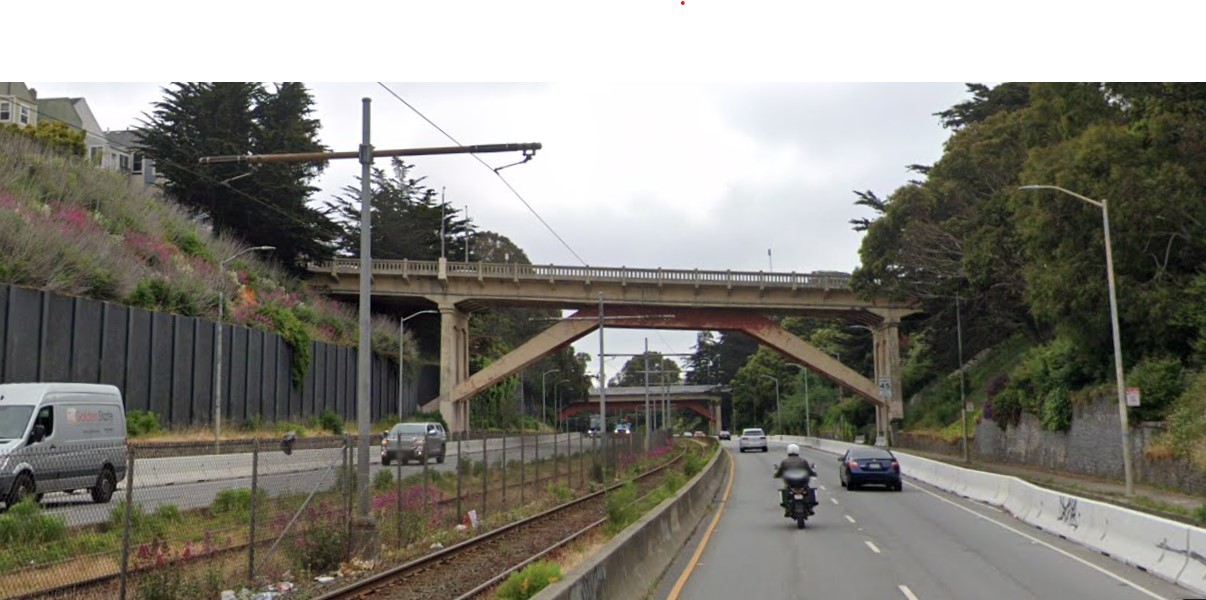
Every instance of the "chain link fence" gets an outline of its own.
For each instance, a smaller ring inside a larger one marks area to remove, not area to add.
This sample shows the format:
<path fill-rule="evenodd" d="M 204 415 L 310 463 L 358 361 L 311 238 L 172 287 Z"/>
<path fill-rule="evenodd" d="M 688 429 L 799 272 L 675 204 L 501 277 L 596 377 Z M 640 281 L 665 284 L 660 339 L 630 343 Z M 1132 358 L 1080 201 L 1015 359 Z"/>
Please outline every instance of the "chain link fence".
<path fill-rule="evenodd" d="M 589 437 L 579 433 L 495 433 L 444 442 L 442 457 L 436 458 L 434 439 L 427 439 L 430 456 L 416 464 L 395 460 L 383 466 L 379 436 L 372 439 L 369 482 L 357 482 L 355 438 L 226 441 L 216 455 L 213 442 L 127 447 L 109 474 L 95 472 L 97 448 L 68 453 L 30 447 L 24 460 L 64 474 L 79 474 L 75 490 L 44 492 L 49 480 L 35 479 L 25 501 L 6 507 L 0 522 L 0 598 L 221 598 L 224 591 L 287 589 L 325 584 L 331 578 L 368 568 L 373 562 L 352 561 L 353 556 L 399 562 L 459 541 L 480 528 L 492 528 L 593 491 L 638 460 L 668 446 L 668 435 L 656 431 L 651 445 L 642 434 Z M 368 550 L 355 547 L 357 497 L 367 491 L 374 530 Z"/>

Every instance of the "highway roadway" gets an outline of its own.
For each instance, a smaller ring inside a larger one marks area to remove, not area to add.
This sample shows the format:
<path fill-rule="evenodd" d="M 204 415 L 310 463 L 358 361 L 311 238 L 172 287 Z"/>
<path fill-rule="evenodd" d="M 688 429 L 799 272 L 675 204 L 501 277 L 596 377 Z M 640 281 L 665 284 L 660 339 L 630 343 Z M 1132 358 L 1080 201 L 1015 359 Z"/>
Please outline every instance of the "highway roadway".
<path fill-rule="evenodd" d="M 219 456 L 197 456 L 135 460 L 133 502 L 151 513 L 160 505 L 171 504 L 182 510 L 208 507 L 221 490 L 251 487 L 251 454 L 228 454 Z M 327 490 L 335 484 L 342 459 L 342 449 L 295 450 L 289 457 L 276 449 L 263 451 L 260 456 L 258 486 L 273 497 L 297 493 L 309 494 L 314 489 Z M 47 494 L 41 503 L 48 513 L 62 517 L 68 526 L 84 526 L 108 521 L 113 507 L 126 498 L 124 480 L 108 504 L 94 504 L 85 490 L 73 494 L 57 493 Z M 539 458 L 552 457 L 555 445 L 558 456 L 566 453 L 566 434 L 559 435 L 555 444 L 551 434 L 539 438 Z M 443 464 L 429 463 L 428 469 L 443 472 L 455 472 L 457 461 L 457 442 L 448 442 L 447 448 L 449 455 Z M 482 461 L 482 440 L 465 441 L 462 450 L 465 460 Z M 488 439 L 486 453 L 491 465 L 502 457 L 502 438 Z M 508 462 L 520 460 L 518 438 L 507 438 L 506 458 Z M 370 453 L 370 477 L 381 469 L 379 446 L 372 446 Z M 525 445 L 525 459 L 530 462 L 536 459 L 536 439 L 530 436 Z M 422 465 L 413 463 L 401 467 L 403 478 L 422 472 Z M 572 434 L 573 451 L 577 452 L 580 434 Z M 519 475 L 508 476 L 508 485 L 518 485 Z M 395 473 L 398 467 L 396 463 L 386 468 Z M 590 449 L 589 440 L 584 447 Z"/>
<path fill-rule="evenodd" d="M 902 493 L 867 487 L 851 493 L 839 485 L 837 456 L 805 448 L 802 453 L 819 471 L 817 512 L 803 531 L 783 516 L 776 493 L 779 481 L 772 478 L 773 467 L 785 454 L 785 445 L 773 441 L 769 453 L 739 453 L 727 443 L 736 463 L 735 477 L 728 500 L 694 568 L 682 579 L 716 512 L 707 515 L 650 598 L 747 599 L 821 598 L 930 600 L 1090 598 L 1094 600 L 1188 598 L 1192 592 L 1022 523 L 999 510 L 950 495 L 907 479 Z M 682 582 L 675 595 L 675 583 Z"/>

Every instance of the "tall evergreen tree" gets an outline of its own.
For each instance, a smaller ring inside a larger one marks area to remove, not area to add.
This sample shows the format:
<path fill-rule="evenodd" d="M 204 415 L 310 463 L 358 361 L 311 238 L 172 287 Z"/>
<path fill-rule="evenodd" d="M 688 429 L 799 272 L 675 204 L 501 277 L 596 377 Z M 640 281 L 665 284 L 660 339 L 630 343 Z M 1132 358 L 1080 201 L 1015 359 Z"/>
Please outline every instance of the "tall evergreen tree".
<path fill-rule="evenodd" d="M 319 122 L 310 116 L 314 100 L 302 83 L 283 83 L 269 89 L 259 83 L 229 83 L 175 83 L 164 91 L 164 96 L 142 120 L 139 134 L 144 151 L 166 178 L 165 191 L 196 216 L 209 223 L 216 234 L 231 234 L 249 244 L 276 246 L 276 257 L 288 268 L 300 272 L 307 261 L 328 258 L 337 229 L 324 212 L 306 204 L 316 188 L 309 184 L 326 166 L 321 163 L 276 164 L 253 167 L 238 164 L 198 165 L 201 156 L 323 151 L 318 139 Z"/>

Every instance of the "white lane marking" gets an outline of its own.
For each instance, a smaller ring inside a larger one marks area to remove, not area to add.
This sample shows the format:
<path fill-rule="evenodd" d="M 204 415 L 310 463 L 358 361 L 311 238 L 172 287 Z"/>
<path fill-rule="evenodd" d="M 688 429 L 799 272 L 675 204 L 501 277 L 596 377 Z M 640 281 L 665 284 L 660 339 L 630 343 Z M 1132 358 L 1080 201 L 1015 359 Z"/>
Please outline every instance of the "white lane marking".
<path fill-rule="evenodd" d="M 908 600 L 918 600 L 917 596 L 913 593 L 907 585 L 898 585 L 898 587 Z"/>
<path fill-rule="evenodd" d="M 1006 524 L 981 514 L 973 510 L 913 483 L 907 482 L 905 483 L 942 501 L 999 526 L 1028 540 L 1033 544 L 1039 544 L 1105 575 L 1119 582 L 1129 586 L 1157 600 L 1169 600 L 1145 588 L 1140 585 L 1088 561 Z"/>
<path fill-rule="evenodd" d="M 827 488 L 823 485 L 818 485 L 819 489 L 823 491 L 827 490 Z"/>
<path fill-rule="evenodd" d="M 839 502 L 836 498 L 830 498 L 831 502 L 836 505 L 840 503 Z"/>
<path fill-rule="evenodd" d="M 856 520 L 852 517 L 849 515 L 845 515 L 845 517 L 849 522 L 853 524 L 856 523 Z"/>
<path fill-rule="evenodd" d="M 875 553 L 877 554 L 881 553 L 880 549 L 872 542 L 868 540 L 865 540 L 865 544 Z"/>

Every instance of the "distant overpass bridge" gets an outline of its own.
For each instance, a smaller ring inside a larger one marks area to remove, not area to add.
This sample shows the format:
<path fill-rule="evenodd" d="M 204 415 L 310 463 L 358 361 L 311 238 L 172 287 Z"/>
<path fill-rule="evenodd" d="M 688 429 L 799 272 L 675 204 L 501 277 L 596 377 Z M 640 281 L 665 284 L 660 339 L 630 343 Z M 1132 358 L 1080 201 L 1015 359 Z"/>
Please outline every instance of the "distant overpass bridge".
<path fill-rule="evenodd" d="M 899 326 L 901 318 L 919 312 L 914 305 L 882 296 L 862 299 L 849 288 L 849 275 L 830 273 L 782 273 L 726 271 L 451 262 L 441 259 L 437 261 L 373 260 L 371 275 L 373 301 L 433 305 L 441 315 L 440 394 L 423 408 L 440 410 L 454 432 L 466 430 L 469 398 L 547 355 L 597 329 L 598 303 L 602 296 L 607 328 L 714 330 L 741 331 L 877 406 L 882 425 L 903 416 L 899 360 Z M 577 310 L 476 374 L 468 373 L 468 320 L 471 312 L 502 306 Z M 767 314 L 835 319 L 866 325 L 874 331 L 875 381 L 870 380 L 769 320 Z M 340 259 L 310 265 L 311 285 L 331 295 L 355 297 L 359 290 L 359 259 Z M 674 315 L 653 321 L 651 315 Z"/>
<path fill-rule="evenodd" d="M 726 394 L 720 385 L 675 385 L 665 386 L 651 385 L 648 392 L 652 414 L 660 414 L 663 399 L 668 399 L 672 408 L 689 410 L 709 420 L 712 426 L 713 434 L 718 432 L 722 420 L 720 403 Z M 606 389 L 606 399 L 608 415 L 620 413 L 645 412 L 646 388 L 642 386 L 633 387 L 610 387 Z M 583 413 L 598 414 L 600 393 L 598 387 L 589 391 L 587 400 L 567 403 L 558 413 L 559 418 L 566 419 Z"/>

